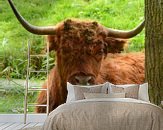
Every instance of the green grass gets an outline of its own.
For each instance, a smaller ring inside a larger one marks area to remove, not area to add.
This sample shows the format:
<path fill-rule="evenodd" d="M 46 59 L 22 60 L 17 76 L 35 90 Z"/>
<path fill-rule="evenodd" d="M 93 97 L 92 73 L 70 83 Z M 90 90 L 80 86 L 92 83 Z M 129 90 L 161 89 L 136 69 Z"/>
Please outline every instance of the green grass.
<path fill-rule="evenodd" d="M 88 19 L 95 20 L 104 25 L 111 28 L 124 29 L 131 29 L 137 25 L 137 24 L 143 20 L 144 4 L 144 0 L 135 0 L 131 1 L 127 0 L 45 0 L 27 0 L 29 1 L 23 0 L 14 0 L 15 5 L 21 13 L 27 20 L 33 24 L 38 25 L 53 25 L 68 18 L 72 18 Z M 32 34 L 28 33 L 18 22 L 12 12 L 7 2 L 8 1 L 0 0 L 0 43 L 2 43 L 8 46 L 15 48 L 14 52 L 17 53 L 17 50 L 21 48 L 24 44 L 22 46 L 22 42 L 32 36 Z M 135 43 L 143 44 L 143 33 L 135 39 Z M 2 48 L 2 44 L 0 46 Z"/>
<path fill-rule="evenodd" d="M 50 25 L 54 25 L 68 18 L 90 19 L 98 22 L 110 28 L 122 29 L 123 30 L 128 30 L 133 28 L 137 25 L 143 20 L 144 10 L 144 0 L 131 0 L 133 1 L 125 0 L 45 0 L 27 0 L 29 1 L 23 0 L 13 0 L 17 8 L 25 19 L 31 23 L 35 25 L 41 26 Z M 30 39 L 32 43 L 33 51 L 40 53 L 45 43 L 41 42 L 42 40 L 42 36 L 38 36 L 31 34 L 24 29 L 19 23 L 15 17 L 7 1 L 0 0 L 0 56 L 2 55 L 4 59 L 1 60 L 3 64 L 0 71 L 4 71 L 0 74 L 4 77 L 10 73 L 9 77 L 16 78 L 25 78 L 26 71 L 25 70 L 27 62 L 26 58 L 27 50 L 27 40 Z M 144 31 L 134 38 L 130 40 L 130 45 L 128 51 L 141 51 L 144 47 Z M 44 63 L 44 60 L 38 59 L 35 61 L 41 65 Z M 34 64 L 33 66 L 38 68 L 42 68 Z M 55 58 L 51 60 L 52 62 Z"/>
<path fill-rule="evenodd" d="M 23 113 L 24 111 L 24 94 L 25 90 L 24 86 L 25 80 L 13 80 L 9 81 L 5 79 L 0 79 L 0 113 Z M 30 91 L 28 95 L 28 99 L 27 99 L 29 103 L 35 103 L 37 98 L 38 92 L 39 91 Z M 30 82 L 33 86 L 37 87 L 41 87 L 44 81 L 39 80 L 35 79 L 31 79 Z M 28 113 L 33 112 L 34 112 L 34 107 L 28 107 Z"/>
<path fill-rule="evenodd" d="M 5 90 L 4 92 L 0 92 L 0 113 L 23 113 L 24 111 L 24 89 L 17 87 L 15 88 L 13 88 L 9 90 Z M 38 94 L 37 92 L 32 92 L 34 93 L 30 93 L 28 97 L 28 101 L 31 103 L 35 103 L 36 100 L 35 100 Z M 34 107 L 29 107 L 28 110 L 28 112 L 34 112 Z M 16 90 L 18 91 L 15 91 Z"/>
<path fill-rule="evenodd" d="M 139 24 L 144 18 L 144 0 L 81 0 L 21 0 L 13 0 L 17 8 L 25 19 L 31 23 L 35 25 L 41 26 L 50 25 L 54 25 L 68 18 L 76 18 L 90 20 L 94 20 L 98 22 L 107 27 L 112 28 L 125 30 L 129 30 L 133 28 Z M 0 76 L 10 78 L 18 78 L 25 79 L 26 72 L 27 58 L 27 40 L 30 39 L 32 46 L 32 53 L 43 53 L 44 43 L 43 42 L 44 37 L 31 34 L 24 29 L 19 23 L 15 17 L 9 5 L 6 0 L 0 0 L 0 63 Z M 24 90 L 16 85 L 11 89 L 5 89 L 5 91 L 0 91 L 0 112 L 14 113 L 18 113 L 23 111 L 23 105 L 24 93 L 23 95 Z M 144 31 L 137 36 L 131 39 L 128 51 L 142 51 L 144 48 Z M 41 69 L 45 68 L 46 59 L 35 58 L 37 59 L 34 59 L 31 67 L 35 69 Z M 32 77 L 45 79 L 45 76 L 40 74 L 41 75 L 31 75 Z M 50 63 L 51 67 L 54 65 L 55 56 L 54 58 L 50 58 Z M 32 101 L 34 96 L 35 98 L 37 94 L 31 94 L 30 99 Z"/>

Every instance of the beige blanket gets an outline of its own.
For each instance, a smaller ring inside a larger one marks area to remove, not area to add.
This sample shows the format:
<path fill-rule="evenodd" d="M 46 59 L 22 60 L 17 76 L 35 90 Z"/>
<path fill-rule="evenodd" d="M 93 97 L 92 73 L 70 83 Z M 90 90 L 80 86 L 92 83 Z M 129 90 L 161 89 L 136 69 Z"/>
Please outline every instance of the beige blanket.
<path fill-rule="evenodd" d="M 160 108 L 154 105 L 139 100 L 126 98 L 119 98 L 115 99 L 91 99 L 78 101 L 70 103 L 64 104 L 60 106 L 52 112 L 51 112 L 49 116 L 46 120 L 43 127 L 43 130 L 163 130 L 163 110 Z"/>

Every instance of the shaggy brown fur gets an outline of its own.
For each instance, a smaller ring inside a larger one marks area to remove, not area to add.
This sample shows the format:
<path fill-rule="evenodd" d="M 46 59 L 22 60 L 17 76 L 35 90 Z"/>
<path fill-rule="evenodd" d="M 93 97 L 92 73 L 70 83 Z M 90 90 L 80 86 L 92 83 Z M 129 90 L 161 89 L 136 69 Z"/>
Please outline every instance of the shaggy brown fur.
<path fill-rule="evenodd" d="M 88 75 L 93 77 L 91 83 L 92 84 L 96 84 L 103 83 L 107 81 L 111 82 L 115 84 L 140 83 L 144 83 L 144 54 L 140 53 L 124 54 L 117 54 L 122 51 L 125 44 L 126 44 L 126 40 L 109 37 L 104 28 L 96 22 L 85 21 L 73 20 L 67 20 L 57 25 L 57 30 L 56 35 L 48 36 L 48 38 L 50 45 L 50 50 L 55 50 L 57 58 L 57 64 L 51 71 L 49 75 L 49 83 L 48 81 L 50 92 L 50 111 L 51 111 L 61 104 L 65 102 L 67 97 L 67 90 L 66 85 L 67 81 L 68 81 L 75 85 L 74 76 L 77 75 Z M 46 92 L 42 91 L 38 98 L 38 104 L 46 104 Z M 40 113 L 47 111 L 44 107 L 37 107 L 36 111 Z M 46 88 L 46 82 L 43 86 L 43 88 Z"/>

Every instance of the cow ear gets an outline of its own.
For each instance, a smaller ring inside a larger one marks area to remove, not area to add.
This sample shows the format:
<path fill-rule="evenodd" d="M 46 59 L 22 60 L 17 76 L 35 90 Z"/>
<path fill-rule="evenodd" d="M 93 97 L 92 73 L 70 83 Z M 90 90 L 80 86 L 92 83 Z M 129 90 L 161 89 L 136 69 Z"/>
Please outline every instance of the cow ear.
<path fill-rule="evenodd" d="M 57 51 L 58 47 L 57 43 L 57 39 L 56 35 L 48 35 L 47 37 L 47 41 L 49 44 L 49 51 L 53 51 L 53 50 Z"/>
<path fill-rule="evenodd" d="M 125 39 L 121 39 L 109 37 L 106 39 L 107 47 L 107 52 L 110 53 L 119 53 L 124 50 L 125 45 L 127 44 L 127 40 Z"/>

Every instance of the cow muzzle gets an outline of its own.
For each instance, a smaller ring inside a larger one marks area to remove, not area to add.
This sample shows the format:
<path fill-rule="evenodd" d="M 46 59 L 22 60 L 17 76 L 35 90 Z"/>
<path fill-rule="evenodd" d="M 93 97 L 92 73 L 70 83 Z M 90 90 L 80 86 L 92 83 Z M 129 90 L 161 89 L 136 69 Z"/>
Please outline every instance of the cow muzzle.
<path fill-rule="evenodd" d="M 69 82 L 74 85 L 90 85 L 95 84 L 95 77 L 91 75 L 77 74 L 75 74 L 71 76 L 68 80 L 68 82 Z"/>

